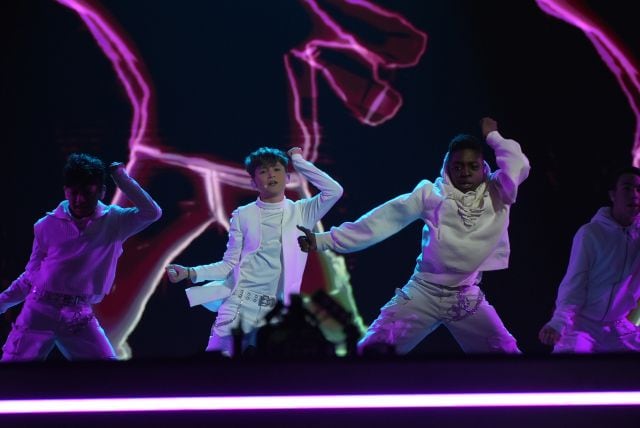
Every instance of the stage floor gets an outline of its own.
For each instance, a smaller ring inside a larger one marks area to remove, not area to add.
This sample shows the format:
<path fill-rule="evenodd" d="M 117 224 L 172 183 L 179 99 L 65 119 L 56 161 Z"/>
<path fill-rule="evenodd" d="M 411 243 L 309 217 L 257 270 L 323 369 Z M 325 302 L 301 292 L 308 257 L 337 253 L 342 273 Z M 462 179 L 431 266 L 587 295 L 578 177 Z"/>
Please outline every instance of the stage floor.
<path fill-rule="evenodd" d="M 4 363 L 0 367 L 0 426 L 101 426 L 105 425 L 180 426 L 290 426 L 319 427 L 368 426 L 464 426 L 511 427 L 640 426 L 640 359 L 638 355 L 489 356 L 344 358 L 308 361 L 297 359 L 225 359 L 208 354 L 185 359 L 159 360 L 150 359 L 108 362 L 84 362 Z M 22 413 L 21 406 L 27 406 L 26 413 Z"/>

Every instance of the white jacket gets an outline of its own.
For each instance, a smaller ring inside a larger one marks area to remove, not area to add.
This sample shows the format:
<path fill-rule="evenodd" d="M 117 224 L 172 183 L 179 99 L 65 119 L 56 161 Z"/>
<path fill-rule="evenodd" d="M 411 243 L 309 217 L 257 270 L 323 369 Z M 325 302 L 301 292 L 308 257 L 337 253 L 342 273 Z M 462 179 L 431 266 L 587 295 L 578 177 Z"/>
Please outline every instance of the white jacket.
<path fill-rule="evenodd" d="M 568 268 L 559 287 L 554 314 L 548 325 L 561 333 L 573 325 L 574 317 L 578 314 L 589 319 L 606 323 L 624 318 L 635 307 L 640 295 L 640 225 L 636 223 L 628 227 L 623 227 L 612 218 L 610 207 L 601 207 L 590 222 L 580 227 L 574 236 Z"/>
<path fill-rule="evenodd" d="M 420 219 L 425 223 L 422 234 L 422 251 L 417 260 L 415 274 L 429 282 L 452 286 L 457 285 L 481 271 L 507 268 L 510 251 L 508 236 L 509 206 L 515 202 L 518 187 L 527 177 L 530 169 L 529 162 L 516 141 L 503 138 L 496 130 L 487 135 L 487 143 L 494 149 L 499 169 L 493 173 L 485 162 L 486 181 L 474 191 L 463 194 L 452 185 L 445 169 L 446 157 L 439 178 L 433 183 L 427 180 L 421 181 L 411 193 L 401 195 L 373 209 L 354 222 L 348 222 L 316 235 L 319 250 L 331 249 L 339 253 L 347 253 L 361 250 L 377 243 L 396 233 L 414 221 Z"/>
<path fill-rule="evenodd" d="M 335 180 L 306 160 L 298 153 L 292 156 L 293 167 L 321 192 L 311 197 L 293 201 L 286 199 L 282 222 L 282 240 L 284 284 L 284 303 L 289 304 L 290 294 L 299 294 L 308 253 L 300 251 L 296 238 L 302 234 L 295 226 L 300 225 L 312 229 L 316 224 L 342 196 L 343 189 Z M 213 281 L 205 285 L 192 287 L 186 290 L 191 306 L 201 304 L 211 310 L 216 312 L 222 302 L 233 290 L 237 284 L 245 261 L 260 248 L 261 232 L 260 226 L 261 222 L 260 210 L 255 202 L 238 208 L 232 213 L 227 248 L 221 261 L 211 264 L 194 267 L 196 275 L 195 282 Z"/>

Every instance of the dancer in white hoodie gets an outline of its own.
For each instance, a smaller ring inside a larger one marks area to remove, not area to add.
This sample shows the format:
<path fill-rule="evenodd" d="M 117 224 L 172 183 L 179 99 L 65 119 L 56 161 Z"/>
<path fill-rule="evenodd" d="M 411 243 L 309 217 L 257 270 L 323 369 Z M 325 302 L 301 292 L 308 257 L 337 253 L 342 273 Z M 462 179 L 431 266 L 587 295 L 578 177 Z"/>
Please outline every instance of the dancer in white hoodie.
<path fill-rule="evenodd" d="M 478 285 L 483 271 L 507 268 L 510 251 L 508 233 L 510 206 L 515 202 L 518 187 L 527 177 L 531 168 L 517 141 L 503 138 L 498 131 L 496 120 L 487 117 L 480 121 L 483 136 L 494 151 L 499 169 L 493 173 L 484 159 L 481 142 L 475 136 L 460 134 L 452 140 L 444 160 L 441 176 L 433 183 L 427 180 L 421 181 L 412 192 L 398 196 L 367 213 L 354 222 L 347 222 L 324 233 L 313 234 L 307 228 L 299 227 L 306 234 L 298 239 L 302 251 L 331 249 L 339 253 L 356 252 L 384 240 L 418 219 L 424 221 L 422 248 L 414 273 L 408 282 L 383 308 L 359 344 L 361 351 L 366 351 L 371 345 L 390 347 L 399 354 L 406 354 L 440 325 L 446 326 L 466 353 L 506 352 L 519 353 L 516 341 L 503 324 L 493 307 L 488 303 Z"/>
<path fill-rule="evenodd" d="M 555 310 L 551 320 L 539 331 L 539 338 L 542 343 L 554 346 L 554 353 L 579 353 L 640 351 L 640 331 L 627 317 L 636 306 L 640 295 L 640 168 L 629 167 L 616 172 L 609 194 L 613 206 L 600 208 L 590 222 L 580 227 L 574 237 L 568 268 L 559 287 Z"/>

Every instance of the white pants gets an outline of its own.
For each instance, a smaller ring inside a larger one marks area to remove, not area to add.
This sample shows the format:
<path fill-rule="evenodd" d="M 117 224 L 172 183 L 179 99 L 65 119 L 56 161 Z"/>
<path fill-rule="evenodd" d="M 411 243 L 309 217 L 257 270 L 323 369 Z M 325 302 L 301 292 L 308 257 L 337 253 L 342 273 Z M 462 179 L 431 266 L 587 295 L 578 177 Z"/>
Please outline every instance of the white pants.
<path fill-rule="evenodd" d="M 409 352 L 440 325 L 444 325 L 452 334 L 465 353 L 489 353 L 493 352 L 512 353 L 520 353 L 515 340 L 505 327 L 494 309 L 486 300 L 483 293 L 477 285 L 469 286 L 447 287 L 429 283 L 413 277 L 402 289 L 397 289 L 394 297 L 382 308 L 379 316 L 371 325 L 358 345 L 360 352 L 372 344 L 384 344 L 392 346 L 397 354 L 405 354 Z"/>
<path fill-rule="evenodd" d="M 598 352 L 607 353 L 636 351 L 640 351 L 640 329 L 634 324 L 626 318 L 612 322 L 607 323 L 588 319 L 576 315 L 573 327 L 564 333 L 561 338 L 554 347 L 554 353 L 593 353 Z"/>
<path fill-rule="evenodd" d="M 274 305 L 261 305 L 252 298 L 255 294 L 248 294 L 244 293 L 240 298 L 237 294 L 233 294 L 226 299 L 219 308 L 210 336 L 206 351 L 217 351 L 227 356 L 233 356 L 233 330 L 240 327 L 243 333 L 242 350 L 246 350 L 250 346 L 256 346 L 256 342 L 257 330 L 265 324 L 264 317 L 273 309 Z"/>
<path fill-rule="evenodd" d="M 29 295 L 3 347 L 2 362 L 17 361 L 45 360 L 56 344 L 64 357 L 70 360 L 94 360 L 117 359 L 114 350 L 94 314 L 90 305 L 86 304 L 60 306 L 35 300 Z"/>

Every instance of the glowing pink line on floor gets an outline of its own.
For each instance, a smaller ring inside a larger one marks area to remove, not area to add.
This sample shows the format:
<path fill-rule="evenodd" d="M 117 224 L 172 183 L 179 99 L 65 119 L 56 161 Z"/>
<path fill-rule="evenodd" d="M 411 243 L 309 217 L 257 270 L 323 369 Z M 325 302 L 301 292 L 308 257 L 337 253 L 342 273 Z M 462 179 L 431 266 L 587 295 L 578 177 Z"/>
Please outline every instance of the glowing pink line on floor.
<path fill-rule="evenodd" d="M 640 406 L 640 391 L 595 391 L 593 392 L 539 392 L 505 393 L 441 394 L 387 394 L 258 396 L 170 397 L 151 397 L 71 399 L 0 400 L 0 414 L 119 412 L 209 411 L 258 410 L 289 410 L 366 409 L 429 408 L 490 407 L 562 407 L 585 406 Z"/>
<path fill-rule="evenodd" d="M 636 119 L 636 128 L 631 152 L 634 166 L 640 167 L 640 84 L 638 80 L 638 71 L 636 65 L 627 57 L 622 48 L 617 45 L 611 36 L 607 34 L 607 29 L 601 27 L 589 17 L 587 12 L 581 8 L 581 5 L 564 0 L 536 0 L 539 7 L 548 14 L 564 21 L 580 29 L 592 43 L 599 55 L 614 75 L 628 100 Z"/>

